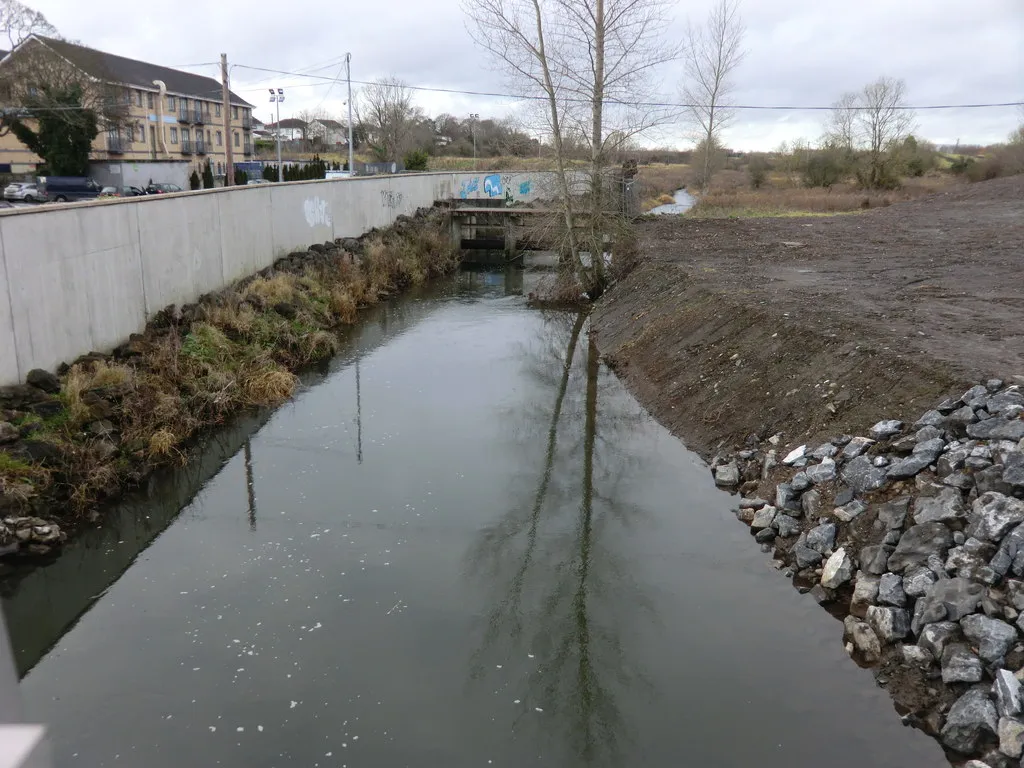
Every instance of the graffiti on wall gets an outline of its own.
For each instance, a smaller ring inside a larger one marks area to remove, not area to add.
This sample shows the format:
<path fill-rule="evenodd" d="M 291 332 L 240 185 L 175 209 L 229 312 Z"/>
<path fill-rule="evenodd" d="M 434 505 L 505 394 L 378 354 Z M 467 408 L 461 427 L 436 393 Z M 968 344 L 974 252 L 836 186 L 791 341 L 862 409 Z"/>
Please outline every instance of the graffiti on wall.
<path fill-rule="evenodd" d="M 484 193 L 489 197 L 500 197 L 503 193 L 503 187 L 501 177 L 497 174 L 492 174 L 485 177 L 484 182 Z"/>
<path fill-rule="evenodd" d="M 395 192 L 388 190 L 381 190 L 380 192 L 382 204 L 382 207 L 388 208 L 394 210 L 401 206 L 403 199 L 403 194 L 400 192 Z"/>
<path fill-rule="evenodd" d="M 460 185 L 460 190 L 459 195 L 461 199 L 466 199 L 471 194 L 479 191 L 479 177 L 474 177 L 462 181 Z"/>
<path fill-rule="evenodd" d="M 307 222 L 310 227 L 323 226 L 332 227 L 332 220 L 328 204 L 326 201 L 318 197 L 306 199 L 303 204 L 304 213 Z"/>
<path fill-rule="evenodd" d="M 519 194 L 522 196 L 528 196 L 531 192 L 532 188 L 532 184 L 530 180 L 526 180 L 519 184 Z"/>

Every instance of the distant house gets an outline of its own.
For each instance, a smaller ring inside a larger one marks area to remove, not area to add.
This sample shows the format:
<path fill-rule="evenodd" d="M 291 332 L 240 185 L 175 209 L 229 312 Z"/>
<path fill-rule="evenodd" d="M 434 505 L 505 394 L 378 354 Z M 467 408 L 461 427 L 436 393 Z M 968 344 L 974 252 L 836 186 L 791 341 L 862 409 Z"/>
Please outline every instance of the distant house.
<path fill-rule="evenodd" d="M 304 137 L 306 129 L 306 123 L 299 119 L 295 118 L 281 119 L 280 123 L 275 122 L 267 123 L 266 128 L 276 139 L 279 135 L 283 141 L 301 140 Z"/>
<path fill-rule="evenodd" d="M 310 137 L 320 140 L 323 145 L 328 146 L 347 145 L 347 129 L 345 125 L 338 121 L 326 118 L 317 118 L 310 123 Z"/>
<path fill-rule="evenodd" d="M 33 34 L 0 58 L 0 108 L 21 108 L 19 88 L 11 88 L 11 84 L 25 83 L 52 64 L 62 77 L 81 76 L 97 98 L 104 95 L 108 113 L 117 117 L 116 122 L 101 118 L 101 131 L 91 145 L 90 160 L 118 165 L 149 161 L 186 163 L 199 173 L 209 159 L 215 174 L 224 173 L 227 146 L 233 146 L 234 158 L 251 157 L 251 105 L 235 93 L 229 93 L 229 128 L 225 134 L 221 83 L 210 77 L 120 56 L 61 40 Z M 14 173 L 33 173 L 43 161 L 9 132 L 0 137 L 0 163 Z"/>

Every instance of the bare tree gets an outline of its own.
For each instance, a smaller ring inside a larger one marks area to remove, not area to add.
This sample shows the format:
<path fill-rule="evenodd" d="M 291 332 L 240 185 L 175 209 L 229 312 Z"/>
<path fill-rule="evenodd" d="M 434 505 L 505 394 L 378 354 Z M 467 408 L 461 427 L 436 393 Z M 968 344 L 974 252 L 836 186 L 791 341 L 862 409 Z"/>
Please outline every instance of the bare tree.
<path fill-rule="evenodd" d="M 851 152 L 856 144 L 856 131 L 857 115 L 860 108 L 860 99 L 858 94 L 853 92 L 844 93 L 833 105 L 826 128 L 826 140 L 835 146 Z"/>
<path fill-rule="evenodd" d="M 32 34 L 38 34 L 57 38 L 57 30 L 45 17 L 42 13 L 26 6 L 17 0 L 0 0 L 0 28 L 6 36 L 11 50 Z"/>
<path fill-rule="evenodd" d="M 395 161 L 400 158 L 417 116 L 417 111 L 413 103 L 412 91 L 404 81 L 392 76 L 378 79 L 363 89 L 360 99 L 360 116 L 370 134 L 370 141 L 374 152 L 380 160 Z"/>
<path fill-rule="evenodd" d="M 303 123 L 300 127 L 302 144 L 305 151 L 309 151 L 313 142 L 317 139 L 323 139 L 325 135 L 324 127 L 318 121 L 327 117 L 327 111 L 319 107 L 314 109 L 305 109 L 299 112 L 297 118 Z"/>
<path fill-rule="evenodd" d="M 620 224 L 607 218 L 606 170 L 609 141 L 618 144 L 668 119 L 666 112 L 641 107 L 652 87 L 651 74 L 657 65 L 671 59 L 676 53 L 659 40 L 666 23 L 667 0 L 463 0 L 463 7 L 471 21 L 477 42 L 495 56 L 523 96 L 544 99 L 543 132 L 550 136 L 555 158 L 560 217 L 564 225 L 563 273 L 574 272 L 585 291 L 595 298 L 605 286 L 604 257 L 609 233 Z M 574 136 L 587 148 L 589 167 L 581 190 L 576 174 L 569 174 L 568 150 Z M 586 237 L 580 237 L 574 229 L 584 213 Z"/>
<path fill-rule="evenodd" d="M 720 0 L 711 12 L 704 26 L 688 25 L 684 61 L 686 78 L 683 88 L 683 96 L 689 121 L 703 145 L 698 185 L 703 191 L 710 182 L 715 146 L 721 146 L 721 133 L 734 116 L 730 98 L 734 88 L 733 73 L 745 55 L 742 46 L 744 27 L 740 16 L 738 0 Z"/>
<path fill-rule="evenodd" d="M 866 187 L 877 188 L 893 184 L 895 180 L 890 166 L 891 154 L 889 150 L 902 143 L 914 128 L 913 116 L 905 102 L 905 83 L 899 79 L 881 77 L 865 87 L 859 94 L 854 126 L 855 134 L 868 153 L 868 165 L 866 177 L 861 180 Z"/>

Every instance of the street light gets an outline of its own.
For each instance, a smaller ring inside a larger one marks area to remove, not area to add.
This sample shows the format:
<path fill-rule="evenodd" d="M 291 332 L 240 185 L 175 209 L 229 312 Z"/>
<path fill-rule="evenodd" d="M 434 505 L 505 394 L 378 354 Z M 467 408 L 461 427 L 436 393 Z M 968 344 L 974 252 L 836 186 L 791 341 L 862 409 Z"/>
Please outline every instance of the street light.
<path fill-rule="evenodd" d="M 472 140 L 473 142 L 473 148 L 474 170 L 476 170 L 477 164 L 477 152 L 475 128 L 476 122 L 480 117 L 479 113 L 471 113 L 470 116 Z"/>
<path fill-rule="evenodd" d="M 283 182 L 283 170 L 281 152 L 280 103 L 286 100 L 282 88 L 277 89 L 269 88 L 270 98 L 270 102 L 276 104 L 276 131 L 277 153 L 278 177 L 278 182 Z"/>

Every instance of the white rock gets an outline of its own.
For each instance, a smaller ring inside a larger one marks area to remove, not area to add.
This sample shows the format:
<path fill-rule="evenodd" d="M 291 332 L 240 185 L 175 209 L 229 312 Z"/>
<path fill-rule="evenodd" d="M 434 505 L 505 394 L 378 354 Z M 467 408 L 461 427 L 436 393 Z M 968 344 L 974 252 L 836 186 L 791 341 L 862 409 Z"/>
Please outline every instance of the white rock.
<path fill-rule="evenodd" d="M 834 589 L 849 581 L 853 575 L 853 567 L 851 559 L 847 554 L 844 547 L 840 547 L 829 557 L 824 566 L 821 581 L 822 586 L 830 589 Z"/>
<path fill-rule="evenodd" d="M 782 463 L 786 465 L 791 466 L 805 457 L 807 445 L 802 445 L 787 454 Z"/>
<path fill-rule="evenodd" d="M 1012 718 L 1002 717 L 998 723 L 999 751 L 1011 758 L 1020 758 L 1024 747 L 1024 723 Z"/>

